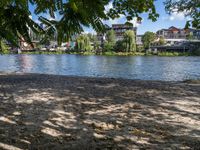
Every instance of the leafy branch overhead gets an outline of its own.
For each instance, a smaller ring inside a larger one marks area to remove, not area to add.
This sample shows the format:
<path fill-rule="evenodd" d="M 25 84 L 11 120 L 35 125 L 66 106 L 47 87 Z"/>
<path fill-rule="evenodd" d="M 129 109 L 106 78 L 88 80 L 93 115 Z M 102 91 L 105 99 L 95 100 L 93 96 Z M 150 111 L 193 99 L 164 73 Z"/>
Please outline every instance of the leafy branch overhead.
<path fill-rule="evenodd" d="M 189 28 L 187 27 L 192 26 L 196 28 L 200 28 L 200 0 L 166 0 L 164 4 L 165 4 L 166 8 L 166 11 L 170 14 L 174 12 L 181 12 L 185 14 L 189 19 L 186 24 L 186 28 Z"/>
<path fill-rule="evenodd" d="M 17 39 L 22 38 L 31 44 L 31 41 L 28 32 L 30 27 L 35 33 L 41 34 L 45 34 L 44 38 L 48 38 L 52 35 L 57 35 L 58 44 L 60 44 L 64 41 L 68 40 L 74 35 L 78 34 L 82 32 L 84 26 L 91 27 L 98 32 L 106 30 L 102 20 L 106 20 L 118 18 L 122 15 L 126 16 L 127 23 L 130 23 L 133 18 L 136 17 L 141 21 L 141 14 L 145 12 L 149 17 L 152 21 L 156 21 L 159 16 L 156 11 L 155 4 L 154 5 L 155 0 L 47 0 L 3 0 L 0 4 L 0 37 L 12 43 L 17 44 Z M 180 11 L 188 10 L 186 15 L 191 17 L 192 21 L 191 21 L 194 26 L 199 27 L 199 0 L 166 0 L 166 8 L 168 12 L 172 12 L 174 7 Z M 28 16 L 32 15 L 31 14 L 29 9 L 29 5 L 34 5 L 34 13 L 45 26 L 44 30 Z M 51 19 L 47 18 L 42 14 L 49 14 L 51 17 Z M 112 4 L 110 8 L 106 7 L 111 4 Z M 59 15 L 59 19 L 55 18 Z M 184 5 L 181 3 L 186 2 Z"/>

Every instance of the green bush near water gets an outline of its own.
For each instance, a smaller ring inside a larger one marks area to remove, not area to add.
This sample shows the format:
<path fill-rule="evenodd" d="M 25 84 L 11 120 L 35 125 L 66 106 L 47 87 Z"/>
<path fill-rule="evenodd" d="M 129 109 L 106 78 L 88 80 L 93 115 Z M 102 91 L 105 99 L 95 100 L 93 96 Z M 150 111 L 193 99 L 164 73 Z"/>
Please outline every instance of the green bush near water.
<path fill-rule="evenodd" d="M 190 53 L 186 53 L 174 52 L 160 52 L 159 51 L 158 56 L 173 56 L 171 57 L 176 56 L 190 56 L 191 54 Z"/>
<path fill-rule="evenodd" d="M 200 56 L 200 48 L 198 49 L 193 51 L 192 54 L 192 55 L 196 56 Z"/>
<path fill-rule="evenodd" d="M 10 53 L 9 50 L 8 46 L 6 45 L 4 41 L 0 39 L 0 54 L 9 54 Z"/>

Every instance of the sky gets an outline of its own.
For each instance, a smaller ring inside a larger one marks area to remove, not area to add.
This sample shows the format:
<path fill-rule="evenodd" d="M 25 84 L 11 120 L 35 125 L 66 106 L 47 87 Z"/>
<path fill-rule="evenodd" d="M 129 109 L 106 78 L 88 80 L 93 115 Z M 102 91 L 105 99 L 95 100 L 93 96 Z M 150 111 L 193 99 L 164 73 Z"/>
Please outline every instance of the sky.
<path fill-rule="evenodd" d="M 157 12 L 160 16 L 157 20 L 156 22 L 152 22 L 152 21 L 148 19 L 148 14 L 142 13 L 144 14 L 141 14 L 142 19 L 143 19 L 141 24 L 137 24 L 135 19 L 131 22 L 135 25 L 133 26 L 137 26 L 138 30 L 137 29 L 137 34 L 143 34 L 147 31 L 150 31 L 155 32 L 161 29 L 166 28 L 173 26 L 180 28 L 184 28 L 185 24 L 186 24 L 187 18 L 185 18 L 183 13 L 174 13 L 170 15 L 166 13 L 163 2 L 165 1 L 163 0 L 157 0 L 155 3 L 156 8 Z M 109 25 L 117 23 L 118 24 L 122 24 L 126 22 L 126 20 L 124 16 L 121 16 L 120 18 L 113 20 L 104 21 L 104 23 Z M 95 31 L 91 28 L 84 28 L 85 32 L 88 33 L 95 33 Z M 34 8 L 34 6 L 30 5 L 30 11 L 33 12 Z M 111 2 L 107 7 L 106 5 L 106 9 L 108 9 L 112 7 Z M 33 16 L 35 15 L 32 16 L 35 21 L 37 21 L 37 16 Z M 44 16 L 50 19 L 50 16 L 44 14 Z M 59 16 L 56 17 L 59 18 Z"/>

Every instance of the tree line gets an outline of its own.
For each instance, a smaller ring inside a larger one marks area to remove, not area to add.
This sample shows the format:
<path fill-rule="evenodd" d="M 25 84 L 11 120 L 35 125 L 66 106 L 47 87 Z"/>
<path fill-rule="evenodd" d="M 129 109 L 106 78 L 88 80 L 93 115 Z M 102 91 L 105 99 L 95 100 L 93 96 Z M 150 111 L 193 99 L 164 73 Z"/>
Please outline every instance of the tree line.
<path fill-rule="evenodd" d="M 161 37 L 156 43 L 155 41 L 157 38 L 156 34 L 152 32 L 147 32 L 143 35 L 141 40 L 142 40 L 143 45 L 139 48 L 136 41 L 137 39 L 135 31 L 131 30 L 126 30 L 122 36 L 122 38 L 118 39 L 116 35 L 114 30 L 110 30 L 105 34 L 105 38 L 102 42 L 101 39 L 97 39 L 97 35 L 87 34 L 82 34 L 78 36 L 77 35 L 76 41 L 75 39 L 76 44 L 75 48 L 74 48 L 76 52 L 82 52 L 86 51 L 91 52 L 93 51 L 94 52 L 101 50 L 103 52 L 126 52 L 126 53 L 142 51 L 148 50 L 152 44 L 163 45 L 165 44 L 165 40 Z"/>
<path fill-rule="evenodd" d="M 109 52 L 113 51 L 118 52 L 135 52 L 136 50 L 136 35 L 134 31 L 130 30 L 126 31 L 124 34 L 122 39 L 118 40 L 117 38 L 114 30 L 111 30 L 107 32 L 105 36 L 105 40 L 103 42 L 102 40 L 97 38 L 97 35 L 86 34 L 80 35 L 76 38 L 76 44 L 75 49 L 78 51 L 97 51 L 101 50 L 103 52 Z"/>

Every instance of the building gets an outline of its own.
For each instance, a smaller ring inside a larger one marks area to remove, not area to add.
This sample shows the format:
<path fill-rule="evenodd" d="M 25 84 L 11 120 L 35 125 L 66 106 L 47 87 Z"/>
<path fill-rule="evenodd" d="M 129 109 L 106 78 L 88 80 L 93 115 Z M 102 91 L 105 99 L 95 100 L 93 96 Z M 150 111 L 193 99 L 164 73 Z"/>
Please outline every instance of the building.
<path fill-rule="evenodd" d="M 129 30 L 133 30 L 136 34 L 137 36 L 137 28 L 132 25 L 122 24 L 113 24 L 112 27 L 108 27 L 110 26 L 106 25 L 106 32 L 108 32 L 110 30 L 114 30 L 116 35 L 116 40 L 119 41 L 117 40 L 122 40 L 125 32 Z M 97 36 L 98 40 L 102 42 L 103 41 L 105 40 L 105 34 L 101 33 L 98 33 Z"/>
<path fill-rule="evenodd" d="M 187 35 L 185 30 L 183 29 L 179 29 L 173 26 L 168 29 L 162 29 L 158 31 L 157 30 L 157 35 L 160 37 L 164 37 L 166 39 L 186 39 L 186 35 Z"/>
<path fill-rule="evenodd" d="M 111 30 L 114 30 L 116 35 L 116 39 L 118 40 L 122 40 L 125 32 L 128 30 L 133 30 L 135 33 L 136 35 L 137 31 L 137 28 L 135 27 L 133 27 L 133 25 L 119 24 L 113 24 Z"/>
<path fill-rule="evenodd" d="M 200 39 L 200 30 L 194 29 L 180 29 L 173 26 L 167 29 L 162 29 L 158 31 L 156 32 L 158 33 L 156 33 L 158 37 L 163 37 L 167 43 L 174 44 L 178 42 L 185 42 L 189 40 L 199 41 Z"/>
<path fill-rule="evenodd" d="M 140 46 L 143 45 L 142 40 L 142 36 L 144 35 L 137 35 L 136 40 L 136 44 Z"/>
<path fill-rule="evenodd" d="M 186 29 L 186 32 L 188 36 L 191 35 L 193 39 L 200 40 L 200 29 L 196 29 L 188 28 L 190 29 Z"/>

